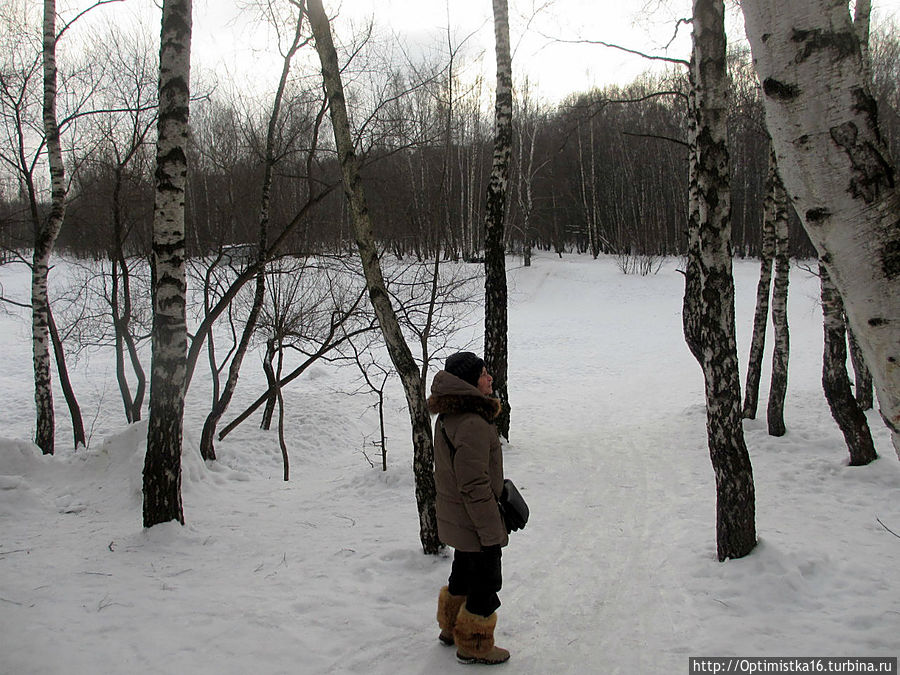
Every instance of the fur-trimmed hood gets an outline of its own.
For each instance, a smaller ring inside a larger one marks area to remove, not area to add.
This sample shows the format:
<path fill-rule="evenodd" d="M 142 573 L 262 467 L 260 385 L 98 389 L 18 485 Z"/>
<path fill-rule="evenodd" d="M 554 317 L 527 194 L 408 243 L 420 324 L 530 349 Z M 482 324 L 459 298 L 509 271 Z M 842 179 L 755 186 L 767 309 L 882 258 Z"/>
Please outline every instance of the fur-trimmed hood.
<path fill-rule="evenodd" d="M 428 410 L 433 414 L 476 413 L 490 423 L 500 414 L 501 406 L 499 399 L 483 395 L 477 388 L 446 371 L 442 370 L 435 375 L 431 388 L 431 395 L 427 401 Z"/>

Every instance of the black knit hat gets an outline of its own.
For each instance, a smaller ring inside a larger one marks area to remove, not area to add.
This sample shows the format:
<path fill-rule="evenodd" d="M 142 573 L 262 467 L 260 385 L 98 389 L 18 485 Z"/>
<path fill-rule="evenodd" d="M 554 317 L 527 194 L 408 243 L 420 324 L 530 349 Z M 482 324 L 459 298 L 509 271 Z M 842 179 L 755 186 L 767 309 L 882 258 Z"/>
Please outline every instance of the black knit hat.
<path fill-rule="evenodd" d="M 471 352 L 457 352 L 446 359 L 444 370 L 458 377 L 476 388 L 485 365 L 484 361 L 475 354 Z"/>

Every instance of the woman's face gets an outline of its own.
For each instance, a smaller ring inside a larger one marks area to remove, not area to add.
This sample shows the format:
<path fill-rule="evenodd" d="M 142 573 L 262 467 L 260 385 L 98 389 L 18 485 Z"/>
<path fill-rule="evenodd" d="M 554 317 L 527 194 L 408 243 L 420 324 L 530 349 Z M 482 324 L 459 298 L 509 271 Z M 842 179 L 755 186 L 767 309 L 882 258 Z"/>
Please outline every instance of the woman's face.
<path fill-rule="evenodd" d="M 484 367 L 479 378 L 477 388 L 483 395 L 487 396 L 493 394 L 492 385 L 493 378 Z"/>

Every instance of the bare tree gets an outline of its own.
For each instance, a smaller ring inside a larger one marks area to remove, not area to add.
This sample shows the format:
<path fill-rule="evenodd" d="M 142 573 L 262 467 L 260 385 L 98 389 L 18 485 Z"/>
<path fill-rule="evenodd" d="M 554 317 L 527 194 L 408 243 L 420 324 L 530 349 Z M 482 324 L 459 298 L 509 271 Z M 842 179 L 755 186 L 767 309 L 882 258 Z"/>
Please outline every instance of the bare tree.
<path fill-rule="evenodd" d="M 849 450 L 851 466 L 862 466 L 874 461 L 877 457 L 867 419 L 853 395 L 846 368 L 847 350 L 847 342 L 843 306 L 839 295 L 824 266 L 819 264 L 819 272 L 824 322 L 824 346 L 822 379 L 824 392 L 833 416 L 843 434 Z"/>
<path fill-rule="evenodd" d="M 775 436 L 785 435 L 784 410 L 788 378 L 789 345 L 789 328 L 787 316 L 788 292 L 790 269 L 789 235 L 788 224 L 788 200 L 776 166 L 775 181 L 773 188 L 775 243 L 775 276 L 772 297 L 772 315 L 774 334 L 774 343 L 772 369 L 767 410 L 767 424 L 769 434 Z"/>
<path fill-rule="evenodd" d="M 181 493 L 181 464 L 187 340 L 185 263 L 185 188 L 187 168 L 188 122 L 190 103 L 190 56 L 192 25 L 192 0 L 163 0 L 160 46 L 159 108 L 156 175 L 157 180 L 153 235 L 153 314 L 150 401 L 147 447 L 143 476 L 143 524 L 147 527 L 174 520 L 184 523 Z"/>
<path fill-rule="evenodd" d="M 229 406 L 238 380 L 240 369 L 254 331 L 263 304 L 265 292 L 265 257 L 267 252 L 269 236 L 270 202 L 274 169 L 276 162 L 276 136 L 280 121 L 280 112 L 293 58 L 301 46 L 303 39 L 302 31 L 305 2 L 301 1 L 296 6 L 295 30 L 282 59 L 282 69 L 267 129 L 264 159 L 264 172 L 261 190 L 256 260 L 260 263 L 256 275 L 254 298 L 239 343 L 232 356 L 228 377 L 221 395 L 217 397 L 203 427 L 200 449 L 204 459 L 215 459 L 214 438 L 217 425 Z M 285 481 L 288 475 L 287 451 L 283 443 L 285 462 Z"/>
<path fill-rule="evenodd" d="M 515 115 L 519 121 L 515 128 L 517 138 L 516 179 L 516 190 L 520 221 L 516 227 L 522 239 L 522 247 L 525 267 L 531 266 L 533 244 L 532 217 L 535 207 L 535 181 L 537 174 L 549 163 L 548 158 L 536 163 L 535 156 L 538 136 L 545 122 L 545 113 L 533 99 L 527 79 L 520 94 L 520 112 Z"/>
<path fill-rule="evenodd" d="M 512 144 L 512 73 L 507 0 L 493 0 L 497 80 L 496 87 L 494 151 L 491 174 L 487 190 L 485 221 L 485 319 L 484 358 L 487 368 L 494 379 L 493 387 L 495 395 L 500 399 L 502 411 L 495 421 L 500 434 L 508 439 L 510 424 L 510 409 L 508 389 L 508 305 L 504 238 L 510 157 Z"/>
<path fill-rule="evenodd" d="M 767 123 L 777 153 L 779 169 L 806 231 L 843 300 L 847 318 L 873 376 L 883 419 L 891 431 L 894 447 L 900 456 L 900 324 L 900 233 L 900 199 L 895 180 L 895 167 L 879 130 L 877 102 L 870 94 L 857 36 L 846 4 L 829 0 L 799 0 L 789 3 L 772 0 L 744 0 L 742 5 L 754 59 L 764 95 Z"/>
<path fill-rule="evenodd" d="M 114 335 L 117 381 L 128 423 L 141 420 L 146 384 L 146 373 L 140 357 L 139 344 L 147 330 L 140 321 L 141 287 L 135 289 L 137 268 L 145 268 L 146 259 L 143 255 L 134 256 L 133 231 L 137 222 L 129 214 L 131 202 L 128 186 L 143 179 L 149 172 L 147 157 L 147 138 L 157 122 L 157 95 L 153 70 L 158 68 L 141 37 L 131 39 L 112 29 L 104 41 L 110 48 L 105 58 L 111 59 L 113 74 L 106 113 L 95 118 L 100 147 L 86 160 L 85 170 L 94 169 L 97 182 L 112 175 L 111 193 L 96 188 L 92 181 L 82 180 L 82 193 L 109 193 L 108 208 L 112 222 L 112 232 L 106 249 L 110 264 L 108 276 L 110 287 L 104 295 L 108 303 Z M 133 391 L 127 373 L 126 356 L 134 382 Z"/>
<path fill-rule="evenodd" d="M 219 433 L 220 441 L 265 403 L 261 428 L 269 429 L 281 389 L 302 374 L 317 361 L 340 359 L 348 345 L 357 337 L 373 330 L 373 317 L 360 309 L 366 294 L 365 284 L 358 283 L 360 276 L 357 271 L 350 271 L 342 258 L 330 259 L 320 257 L 317 262 L 288 258 L 273 262 L 267 278 L 267 300 L 262 310 L 257 331 L 265 337 L 266 347 L 263 364 L 268 384 L 268 389 Z M 302 362 L 283 378 L 279 374 L 284 370 L 284 351 L 298 352 L 303 358 Z"/>
<path fill-rule="evenodd" d="M 420 525 L 420 538 L 425 554 L 433 554 L 440 550 L 441 544 L 438 538 L 435 508 L 435 488 L 432 470 L 433 456 L 433 442 L 429 415 L 425 403 L 425 385 L 402 331 L 386 290 L 380 265 L 365 194 L 361 180 L 359 163 L 351 134 L 345 96 L 340 69 L 328 19 L 320 0 L 308 0 L 308 11 L 322 70 L 323 79 L 329 102 L 333 130 L 342 172 L 344 190 L 350 210 L 351 220 L 371 302 L 376 315 L 392 361 L 402 381 L 409 409 L 413 437 L 416 495 Z"/>
<path fill-rule="evenodd" d="M 774 150 L 770 150 L 769 168 L 767 177 L 764 216 L 762 227 L 762 245 L 760 255 L 760 276 L 757 288 L 757 297 L 744 397 L 742 417 L 755 420 L 758 404 L 759 388 L 767 327 L 773 263 L 775 252 L 775 202 L 774 193 L 777 176 L 777 168 L 775 163 Z"/>
<path fill-rule="evenodd" d="M 4 55 L 8 60 L 0 77 L 0 98 L 8 144 L 0 148 L 0 160 L 15 173 L 26 202 L 33 232 L 31 268 L 32 274 L 31 307 L 36 420 L 35 441 L 45 454 L 53 454 L 55 442 L 55 425 L 52 394 L 50 348 L 54 351 L 61 384 L 72 419 L 75 447 L 86 442 L 80 409 L 68 376 L 64 349 L 54 325 L 48 287 L 50 260 L 66 215 L 69 188 L 62 133 L 76 121 L 94 113 L 85 105 L 97 84 L 95 74 L 86 68 L 79 84 L 59 83 L 57 48 L 65 33 L 86 13 L 116 0 L 98 0 L 60 26 L 55 0 L 46 0 L 43 4 L 42 40 L 40 49 L 36 51 L 29 35 L 28 17 L 19 20 L 20 5 L 12 5 L 4 16 L 5 27 L 11 28 Z M 45 208 L 36 173 L 45 153 L 50 177 L 49 206 Z M 40 66 L 43 76 L 40 124 L 31 116 L 33 90 Z M 65 114 L 61 117 L 57 110 L 61 93 L 66 106 Z"/>
<path fill-rule="evenodd" d="M 376 345 L 371 341 L 361 348 L 351 342 L 351 347 L 353 351 L 354 361 L 366 386 L 365 390 L 361 387 L 353 394 L 368 391 L 376 395 L 376 400 L 372 407 L 377 410 L 379 421 L 379 434 L 376 440 L 370 441 L 371 445 L 380 451 L 382 472 L 387 472 L 387 442 L 384 413 L 385 395 L 386 386 L 391 377 L 391 370 L 383 365 L 375 354 Z M 363 449 L 363 454 L 373 467 L 375 466 Z"/>
<path fill-rule="evenodd" d="M 849 344 L 849 348 L 855 376 L 855 399 L 863 411 L 873 408 L 873 386 L 872 377 L 858 342 L 851 328 L 847 325 L 846 330 Z M 857 0 L 855 4 L 853 24 L 859 39 L 863 66 L 865 70 L 867 79 L 871 82 L 872 72 L 869 44 L 870 40 L 871 0 Z M 846 324 L 846 314 L 842 312 L 844 316 Z"/>
<path fill-rule="evenodd" d="M 849 326 L 846 326 L 849 347 L 849 351 L 854 371 L 855 397 L 856 400 L 862 410 L 868 410 L 873 408 L 873 384 L 872 377 L 861 351 L 859 344 Z M 845 322 L 846 324 L 846 315 L 844 315 Z"/>
<path fill-rule="evenodd" d="M 35 442 L 45 454 L 54 454 L 55 427 L 51 381 L 50 340 L 50 303 L 48 293 L 49 262 L 53 246 L 61 228 L 65 213 L 66 182 L 56 110 L 57 80 L 56 48 L 57 42 L 56 20 L 57 16 L 55 0 L 44 0 L 43 47 L 43 74 L 44 82 L 43 119 L 51 181 L 51 208 L 47 219 L 39 221 L 36 228 L 32 264 L 32 329 L 36 422 Z"/>
<path fill-rule="evenodd" d="M 717 553 L 720 561 L 747 555 L 756 545 L 755 514 L 755 493 L 751 465 L 742 430 L 741 397 L 736 347 L 730 225 L 729 161 L 726 134 L 728 87 L 724 22 L 724 4 L 722 0 L 694 0 L 690 104 L 691 176 L 689 246 L 683 316 L 685 337 L 688 345 L 703 370 L 706 395 L 708 445 L 717 486 Z"/>

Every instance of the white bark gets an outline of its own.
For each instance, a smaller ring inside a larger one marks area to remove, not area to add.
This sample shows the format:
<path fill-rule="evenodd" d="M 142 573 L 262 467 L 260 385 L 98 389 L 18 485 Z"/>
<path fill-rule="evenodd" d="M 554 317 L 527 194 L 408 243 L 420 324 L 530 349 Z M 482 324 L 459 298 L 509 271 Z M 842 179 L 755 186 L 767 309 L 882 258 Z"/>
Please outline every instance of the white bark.
<path fill-rule="evenodd" d="M 775 182 L 778 180 L 774 152 L 770 150 L 762 231 L 762 243 L 760 257 L 760 277 L 757 287 L 757 297 L 750 352 L 748 360 L 743 412 L 743 418 L 755 419 L 758 405 L 758 397 L 768 318 L 773 262 L 775 255 Z"/>
<path fill-rule="evenodd" d="M 49 260 L 65 215 L 65 201 L 66 195 L 65 176 L 56 110 L 57 101 L 56 30 L 56 0 L 44 0 L 43 42 L 43 122 L 47 148 L 51 182 L 51 207 L 46 221 L 37 224 L 32 269 L 32 332 L 36 417 L 35 442 L 45 454 L 54 454 L 55 427 L 51 381 L 50 339 L 50 311 L 48 291 Z"/>
<path fill-rule="evenodd" d="M 840 297 L 827 272 L 820 264 L 819 272 L 821 287 L 821 296 L 824 320 L 824 344 L 822 381 L 824 392 L 833 416 L 843 434 L 848 447 L 851 466 L 863 466 L 875 460 L 877 456 L 866 417 L 853 395 L 846 367 L 847 352 L 844 313 Z"/>
<path fill-rule="evenodd" d="M 743 436 L 740 386 L 736 345 L 731 245 L 729 156 L 727 144 L 728 80 L 725 55 L 724 4 L 722 0 L 694 0 L 693 49 L 691 62 L 690 123 L 690 204 L 689 247 L 683 320 L 686 340 L 704 373 L 706 399 L 708 446 L 716 479 L 717 501 L 717 552 L 719 560 L 746 556 L 756 545 L 755 514 L 755 494 L 751 463 Z"/>
<path fill-rule="evenodd" d="M 883 418 L 890 429 L 895 448 L 900 456 L 900 197 L 897 190 L 894 164 L 879 133 L 876 102 L 868 90 L 858 39 L 845 1 L 835 0 L 744 0 L 743 9 L 757 73 L 763 89 L 768 129 L 775 145 L 781 177 L 810 238 L 843 299 L 848 320 L 873 375 Z"/>
<path fill-rule="evenodd" d="M 502 410 L 496 421 L 500 434 L 509 439 L 510 407 L 508 393 L 508 295 L 505 262 L 504 236 L 509 169 L 512 141 L 512 73 L 507 0 L 493 0 L 495 35 L 496 68 L 495 136 L 491 175 L 487 191 L 485 218 L 485 309 L 484 360 L 493 377 L 493 393 L 501 400 Z"/>
<path fill-rule="evenodd" d="M 153 316 L 150 402 L 147 449 L 144 470 L 144 527 L 174 520 L 184 523 L 181 496 L 181 453 L 187 347 L 185 259 L 185 193 L 187 169 L 188 123 L 190 90 L 191 0 L 165 0 L 163 4 L 160 55 L 159 108 L 156 171 L 156 192 L 153 227 Z"/>
<path fill-rule="evenodd" d="M 778 176 L 777 165 L 775 171 L 775 183 L 773 187 L 775 243 L 775 273 L 772 297 L 772 319 L 774 334 L 774 344 L 770 385 L 767 407 L 767 421 L 768 433 L 773 436 L 783 436 L 786 432 L 784 417 L 784 406 L 788 382 L 788 367 L 790 347 L 789 328 L 787 313 L 790 266 L 788 216 L 788 204 L 783 185 Z"/>

